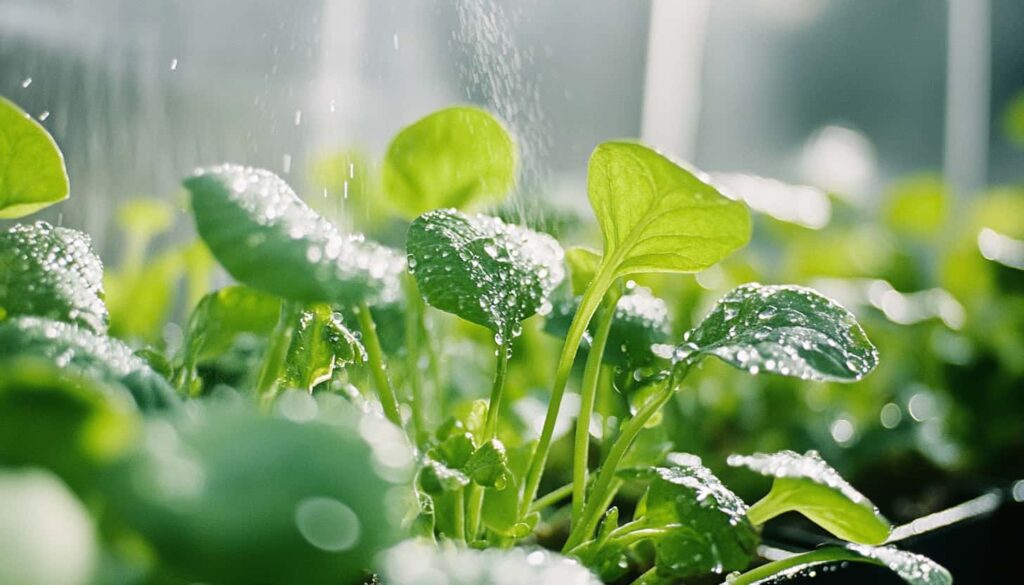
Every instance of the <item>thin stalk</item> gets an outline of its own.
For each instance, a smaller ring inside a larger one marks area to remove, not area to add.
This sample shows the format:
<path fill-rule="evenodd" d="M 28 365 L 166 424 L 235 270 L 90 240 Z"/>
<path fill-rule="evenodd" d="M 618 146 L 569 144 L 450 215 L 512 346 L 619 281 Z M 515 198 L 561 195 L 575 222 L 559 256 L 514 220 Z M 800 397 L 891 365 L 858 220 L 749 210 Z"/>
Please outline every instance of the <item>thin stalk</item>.
<path fill-rule="evenodd" d="M 608 497 L 608 492 L 612 487 L 617 469 L 630 446 L 648 422 L 672 396 L 678 385 L 675 375 L 666 385 L 664 390 L 647 401 L 637 414 L 623 425 L 620 435 L 618 436 L 600 470 L 588 503 L 585 508 L 582 521 L 574 527 L 563 550 L 570 550 L 589 538 L 598 524 Z"/>
<path fill-rule="evenodd" d="M 593 316 L 614 279 L 610 267 L 614 266 L 615 262 L 606 262 L 584 292 L 580 305 L 571 323 L 560 355 L 548 408 L 541 434 L 529 467 L 520 504 L 520 515 L 524 515 L 536 495 L 546 463 L 559 410 L 579 344 Z"/>
<path fill-rule="evenodd" d="M 540 512 L 546 508 L 556 504 L 563 499 L 572 495 L 573 489 L 573 484 L 569 483 L 554 490 L 536 499 L 530 507 L 530 512 Z"/>
<path fill-rule="evenodd" d="M 827 547 L 792 556 L 765 564 L 737 576 L 729 580 L 729 585 L 750 585 L 756 583 L 792 568 L 838 561 L 854 561 L 867 562 L 880 565 L 881 563 L 845 549 L 834 547 Z"/>
<path fill-rule="evenodd" d="M 607 455 L 607 451 L 612 443 L 613 437 L 615 430 L 611 422 L 614 417 L 610 416 L 614 409 L 614 398 L 615 400 L 612 378 L 614 374 L 611 366 L 604 365 L 601 369 L 601 374 L 599 378 L 598 400 L 601 405 L 602 419 L 602 434 L 601 432 L 600 454 L 602 461 Z"/>
<path fill-rule="evenodd" d="M 270 337 L 270 344 L 265 353 L 257 384 L 257 393 L 262 404 L 267 405 L 272 401 L 276 393 L 276 384 L 287 357 L 298 318 L 302 310 L 302 304 L 291 301 L 282 300 L 278 321 Z"/>
<path fill-rule="evenodd" d="M 421 341 L 420 314 L 423 308 L 415 282 L 408 274 L 405 281 L 405 288 L 408 308 L 405 318 L 405 340 L 407 355 L 407 375 L 411 389 L 411 403 L 413 430 L 413 435 L 416 445 L 422 449 L 428 438 L 429 433 L 426 422 L 425 405 L 423 401 L 423 389 L 422 380 L 419 374 L 419 363 L 421 355 L 420 339 Z"/>
<path fill-rule="evenodd" d="M 370 309 L 366 302 L 361 302 L 356 312 L 366 351 L 369 364 L 383 409 L 386 416 L 389 420 L 400 427 L 403 426 L 398 403 L 388 378 L 383 352 Z"/>
<path fill-rule="evenodd" d="M 455 536 L 458 541 L 466 543 L 466 527 L 464 486 L 455 491 L 454 519 L 455 529 Z"/>
<path fill-rule="evenodd" d="M 507 376 L 511 340 L 503 337 L 503 341 L 497 346 L 495 373 L 487 412 L 483 442 L 488 442 L 496 437 L 499 418 L 501 400 Z M 471 542 L 475 540 L 480 528 L 480 520 L 485 492 L 482 486 L 474 484 L 470 489 L 468 515 L 468 536 Z"/>
<path fill-rule="evenodd" d="M 580 523 L 585 505 L 590 441 L 590 425 L 595 405 L 602 360 L 614 318 L 617 302 L 620 295 L 613 293 L 607 296 L 604 307 L 597 317 L 597 327 L 586 363 L 582 382 L 580 410 L 577 418 L 574 447 L 573 472 L 572 526 Z"/>
<path fill-rule="evenodd" d="M 421 332 L 428 361 L 428 371 L 434 390 L 433 400 L 437 412 L 446 413 L 446 388 L 442 382 L 438 356 L 435 348 L 434 341 L 428 333 L 426 326 L 425 309 L 422 299 L 418 300 L 419 307 L 418 316 L 419 320 L 418 325 Z"/>

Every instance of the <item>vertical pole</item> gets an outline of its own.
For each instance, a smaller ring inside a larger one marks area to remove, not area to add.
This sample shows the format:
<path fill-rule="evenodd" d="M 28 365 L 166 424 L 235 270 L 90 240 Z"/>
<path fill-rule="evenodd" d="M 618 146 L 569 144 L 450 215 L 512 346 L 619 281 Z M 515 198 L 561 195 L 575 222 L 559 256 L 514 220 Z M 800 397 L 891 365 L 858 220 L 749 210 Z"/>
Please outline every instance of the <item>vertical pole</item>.
<path fill-rule="evenodd" d="M 695 156 L 699 122 L 702 67 L 706 28 L 711 8 L 711 0 L 653 0 L 651 6 L 641 132 L 644 142 L 685 160 L 692 160 Z"/>

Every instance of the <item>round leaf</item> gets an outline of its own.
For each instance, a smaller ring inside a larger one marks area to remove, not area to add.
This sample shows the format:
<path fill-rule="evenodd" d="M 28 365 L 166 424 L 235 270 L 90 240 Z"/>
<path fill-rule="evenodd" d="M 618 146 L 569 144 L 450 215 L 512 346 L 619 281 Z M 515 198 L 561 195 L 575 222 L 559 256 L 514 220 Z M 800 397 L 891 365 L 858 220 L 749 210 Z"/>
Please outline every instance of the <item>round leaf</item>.
<path fill-rule="evenodd" d="M 754 557 L 759 538 L 756 531 L 746 516 L 747 508 L 743 501 L 725 486 L 695 456 L 688 462 L 677 456 L 672 467 L 656 467 L 652 469 L 654 476 L 647 498 L 646 519 L 651 526 L 668 528 L 667 532 L 655 541 L 658 574 L 681 578 L 713 572 L 721 573 L 745 568 Z"/>
<path fill-rule="evenodd" d="M 856 381 L 871 371 L 878 363 L 877 351 L 853 316 L 842 306 L 810 289 L 797 286 L 771 286 L 752 283 L 738 287 L 723 297 L 706 318 L 687 335 L 685 343 L 677 349 L 677 357 L 691 359 L 707 354 L 714 355 L 734 366 L 754 374 L 764 372 L 815 380 L 846 382 Z"/>
<path fill-rule="evenodd" d="M 617 276 L 654 272 L 697 272 L 713 265 L 747 243 L 750 237 L 750 218 L 746 207 L 723 196 L 699 175 L 685 169 L 653 150 L 639 144 L 626 142 L 606 142 L 597 147 L 590 159 L 588 171 L 588 195 L 604 237 L 603 255 Z"/>
<path fill-rule="evenodd" d="M 160 418 L 149 423 L 141 452 L 111 471 L 108 489 L 117 496 L 110 503 L 122 520 L 152 543 L 155 553 L 185 582 L 233 584 L 274 583 L 332 584 L 361 582 L 358 578 L 370 567 L 377 552 L 394 543 L 393 504 L 388 504 L 391 482 L 383 479 L 381 470 L 393 464 L 379 459 L 373 441 L 390 457 L 403 448 L 401 435 L 394 427 L 376 419 L 361 419 L 348 404 L 330 405 L 345 416 L 330 422 L 323 416 L 329 402 L 299 395 L 306 405 L 288 415 L 305 421 L 259 416 L 245 410 L 211 406 L 197 410 L 194 422 L 179 421 L 177 427 Z"/>
<path fill-rule="evenodd" d="M 405 268 L 403 259 L 391 249 L 367 241 L 360 235 L 345 235 L 301 201 L 284 181 L 268 171 L 232 165 L 224 165 L 200 171 L 184 183 L 192 195 L 192 205 L 199 234 L 217 259 L 231 275 L 244 284 L 288 299 L 304 302 L 327 302 L 351 305 L 364 301 L 395 300 L 400 292 L 400 276 Z"/>
<path fill-rule="evenodd" d="M 503 585 L 511 583 L 530 583 L 540 585 L 600 585 L 600 581 L 575 561 L 542 549 L 526 549 L 522 548 L 478 550 L 454 547 L 436 547 L 416 541 L 407 541 L 387 551 L 382 557 L 381 567 L 385 582 L 391 585 L 420 585 L 427 582 L 436 585 Z"/>
<path fill-rule="evenodd" d="M 422 295 L 432 306 L 489 328 L 502 338 L 509 339 L 517 334 L 520 322 L 538 312 L 550 311 L 549 294 L 564 277 L 563 252 L 555 238 L 484 215 L 466 215 L 452 209 L 431 211 L 416 219 L 410 226 L 407 239 L 408 263 Z"/>
<path fill-rule="evenodd" d="M 129 391 L 139 409 L 148 410 L 178 406 L 178 400 L 171 386 L 141 358 L 135 355 L 130 347 L 115 339 L 98 335 L 70 324 L 34 317 L 19 317 L 0 323 L 0 361 L 7 359 L 36 357 L 49 360 L 70 373 L 123 387 Z"/>
<path fill-rule="evenodd" d="M 454 107 L 433 113 L 402 130 L 391 142 L 384 163 L 383 175 L 384 191 L 396 209 L 410 219 L 433 209 L 452 207 L 463 208 L 475 202 L 499 199 L 507 194 L 514 185 L 516 174 L 516 151 L 514 142 L 502 125 L 487 112 L 474 107 Z"/>
<path fill-rule="evenodd" d="M 775 478 L 770 493 L 750 510 L 754 522 L 760 523 L 786 512 L 793 511 L 799 512 L 826 530 L 842 539 L 863 544 L 878 544 L 885 541 L 891 530 L 891 525 L 870 501 L 845 480 L 813 450 L 801 455 L 792 451 L 782 451 L 772 454 L 759 453 L 748 456 L 733 455 L 728 458 L 729 465 L 746 467 L 762 475 Z"/>
<path fill-rule="evenodd" d="M 29 225 L 19 224 L 0 234 L 0 320 L 5 316 L 33 315 L 75 324 L 100 334 L 107 331 L 108 313 L 103 301 L 103 265 L 93 250 L 89 236 L 75 230 L 52 226 L 44 221 Z"/>
<path fill-rule="evenodd" d="M 67 198 L 69 193 L 69 183 L 62 153 L 53 139 L 42 126 L 9 100 L 0 96 L 0 219 L 15 218 L 27 215 Z"/>

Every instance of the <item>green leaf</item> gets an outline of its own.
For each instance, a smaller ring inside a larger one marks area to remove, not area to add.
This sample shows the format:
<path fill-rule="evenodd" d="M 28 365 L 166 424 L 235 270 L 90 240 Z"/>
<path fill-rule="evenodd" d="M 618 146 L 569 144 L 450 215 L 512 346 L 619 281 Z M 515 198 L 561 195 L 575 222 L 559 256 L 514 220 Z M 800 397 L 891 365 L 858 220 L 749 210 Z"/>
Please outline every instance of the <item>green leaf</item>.
<path fill-rule="evenodd" d="M 505 488 L 511 473 L 507 454 L 504 445 L 496 439 L 492 440 L 480 446 L 472 455 L 466 463 L 465 472 L 474 483 L 486 487 L 494 488 L 501 490 Z"/>
<path fill-rule="evenodd" d="M 383 175 L 384 192 L 397 210 L 410 219 L 433 209 L 453 207 L 464 208 L 476 202 L 495 201 L 505 196 L 514 186 L 516 175 L 516 150 L 514 142 L 502 125 L 487 112 L 474 107 L 454 107 L 433 113 L 402 130 L 391 142 L 384 162 Z"/>
<path fill-rule="evenodd" d="M 839 538 L 861 544 L 880 544 L 886 540 L 891 530 L 891 525 L 870 501 L 840 476 L 838 472 L 825 462 L 815 450 L 801 455 L 792 451 L 781 451 L 773 454 L 758 453 L 748 456 L 733 455 L 728 458 L 729 465 L 746 467 L 762 475 L 775 478 L 769 494 L 750 509 L 750 520 L 756 524 L 761 524 L 774 517 L 790 511 L 798 512 Z"/>
<path fill-rule="evenodd" d="M 107 331 L 108 313 L 103 301 L 103 265 L 93 250 L 89 236 L 75 230 L 52 226 L 44 221 L 29 225 L 19 224 L 0 234 L 0 320 L 5 316 L 33 315 L 75 324 L 101 334 Z"/>
<path fill-rule="evenodd" d="M 437 547 L 411 540 L 402 543 L 383 554 L 381 565 L 384 581 L 390 585 L 421 585 L 426 582 L 441 585 L 502 585 L 512 583 L 520 583 L 588 585 L 600 585 L 600 581 L 576 562 L 543 549 L 528 549 L 522 548 L 477 550 L 455 547 Z"/>
<path fill-rule="evenodd" d="M 315 386 L 330 380 L 336 368 L 340 368 L 352 363 L 363 363 L 367 360 L 366 351 L 358 337 L 342 323 L 339 315 L 328 305 L 317 304 L 309 307 L 301 313 L 288 353 L 283 380 L 284 386 L 304 389 L 311 392 Z"/>
<path fill-rule="evenodd" d="M 476 449 L 472 434 L 465 432 L 457 432 L 448 436 L 439 444 L 430 450 L 429 455 L 434 459 L 443 463 L 447 466 L 456 469 L 463 469 L 469 461 Z"/>
<path fill-rule="evenodd" d="M 200 171 L 184 183 L 192 194 L 192 205 L 199 234 L 223 267 L 239 281 L 249 286 L 287 299 L 304 302 L 325 302 L 352 305 L 365 301 L 370 303 L 397 299 L 400 293 L 400 277 L 406 268 L 403 259 L 393 250 L 365 240 L 361 235 L 346 235 L 302 202 L 281 178 L 267 171 L 232 165 L 224 165 Z"/>
<path fill-rule="evenodd" d="M 406 475 L 403 468 L 395 467 L 395 448 L 402 459 L 403 438 L 398 430 L 382 419 L 362 417 L 338 395 L 315 398 L 295 392 L 290 398 L 307 401 L 307 407 L 292 410 L 291 418 L 257 415 L 238 405 L 231 407 L 197 400 L 188 420 L 152 419 L 138 453 L 110 471 L 107 482 L 112 512 L 127 526 L 146 538 L 164 566 L 183 582 L 234 584 L 269 583 L 358 583 L 378 552 L 394 543 L 397 520 L 389 493 L 395 484 L 383 478 L 382 473 Z"/>
<path fill-rule="evenodd" d="M 422 295 L 432 306 L 488 328 L 495 332 L 498 343 L 518 335 L 521 322 L 536 313 L 550 310 L 549 296 L 556 285 L 564 278 L 563 251 L 554 238 L 483 215 L 470 216 L 451 209 L 428 212 L 416 219 L 410 226 L 407 239 L 408 263 Z"/>
<path fill-rule="evenodd" d="M 607 142 L 598 146 L 591 157 L 588 170 L 588 194 L 604 237 L 604 260 L 613 276 L 655 272 L 673 272 L 694 273 L 711 266 L 746 244 L 750 236 L 750 218 L 746 207 L 723 196 L 699 175 L 685 169 L 653 150 L 639 144 L 626 142 Z"/>
<path fill-rule="evenodd" d="M 891 546 L 881 547 L 875 547 L 858 544 L 847 544 L 847 549 L 888 568 L 910 585 L 953 585 L 953 579 L 948 570 L 929 558 L 921 555 L 901 550 Z"/>
<path fill-rule="evenodd" d="M 700 574 L 728 572 L 745 568 L 755 556 L 755 550 L 759 540 L 755 529 L 746 516 L 747 508 L 743 501 L 726 487 L 695 457 L 684 458 L 676 456 L 671 467 L 656 467 L 652 469 L 654 477 L 647 496 L 645 526 L 663 527 L 668 530 L 655 541 L 658 572 L 662 575 L 683 578 Z"/>
<path fill-rule="evenodd" d="M 705 319 L 686 336 L 686 342 L 676 350 L 677 358 L 691 361 L 703 355 L 714 355 L 733 366 L 754 373 L 766 372 L 805 379 L 844 382 L 856 381 L 871 371 L 878 363 L 877 351 L 851 313 L 835 302 L 808 288 L 790 285 L 778 286 L 753 283 L 738 287 L 722 298 Z"/>
<path fill-rule="evenodd" d="M 137 415 L 131 401 L 123 391 L 58 370 L 56 366 L 38 358 L 22 358 L 0 363 L 0 466 L 34 466 L 47 468 L 60 476 L 79 493 L 86 493 L 98 468 L 126 452 L 135 441 L 138 429 Z"/>
<path fill-rule="evenodd" d="M 104 276 L 106 295 L 105 300 L 110 312 L 110 334 L 122 338 L 139 339 L 151 342 L 158 341 L 175 300 L 178 282 L 184 271 L 182 255 L 177 249 L 149 259 L 145 265 L 136 270 L 107 270 Z"/>
<path fill-rule="evenodd" d="M 251 333 L 259 335 L 268 335 L 274 328 L 279 317 L 281 300 L 276 297 L 245 286 L 229 286 L 206 295 L 195 308 L 190 318 L 186 343 L 186 352 L 193 356 L 193 362 L 222 354 L 230 348 L 236 336 L 242 333 Z"/>
<path fill-rule="evenodd" d="M 67 198 L 69 194 L 69 183 L 62 153 L 53 139 L 42 126 L 9 100 L 0 96 L 0 170 L 0 219 L 18 218 L 30 214 Z"/>
<path fill-rule="evenodd" d="M 102 336 L 66 323 L 34 317 L 19 317 L 0 323 L 0 360 L 28 357 L 46 359 L 51 361 L 71 374 L 93 379 L 105 383 L 119 385 L 129 392 L 140 409 L 147 410 L 177 407 L 179 403 L 174 391 L 167 382 L 149 367 L 145 360 L 135 355 L 130 347 L 115 339 Z"/>
<path fill-rule="evenodd" d="M 598 271 L 602 259 L 600 254 L 587 248 L 579 247 L 571 247 L 565 250 L 566 261 L 569 267 L 572 293 L 577 296 L 582 295 Z"/>
<path fill-rule="evenodd" d="M 425 492 L 432 495 L 438 495 L 450 491 L 461 489 L 470 483 L 470 478 L 460 470 L 451 468 L 438 461 L 427 459 L 420 471 L 417 479 L 419 487 Z"/>

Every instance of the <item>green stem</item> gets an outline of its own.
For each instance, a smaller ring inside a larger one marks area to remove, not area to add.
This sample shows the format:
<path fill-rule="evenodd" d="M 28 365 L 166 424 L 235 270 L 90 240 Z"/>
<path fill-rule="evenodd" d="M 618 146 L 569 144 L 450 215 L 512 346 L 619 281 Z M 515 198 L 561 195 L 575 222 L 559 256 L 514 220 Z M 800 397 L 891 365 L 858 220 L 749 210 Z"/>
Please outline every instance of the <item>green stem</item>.
<path fill-rule="evenodd" d="M 590 425 L 595 405 L 602 360 L 613 320 L 619 295 L 613 293 L 607 296 L 604 308 L 597 316 L 597 327 L 586 363 L 582 382 L 580 410 L 576 424 L 573 465 L 572 526 L 580 523 L 585 505 L 590 441 Z"/>
<path fill-rule="evenodd" d="M 292 301 L 282 300 L 279 315 L 279 319 L 270 337 L 270 344 L 265 353 L 256 388 L 260 400 L 263 405 L 269 405 L 276 393 L 276 384 L 285 363 L 295 329 L 296 322 L 302 310 L 302 305 Z"/>
<path fill-rule="evenodd" d="M 429 434 L 426 423 L 425 406 L 423 402 L 423 387 L 419 369 L 419 363 L 421 355 L 420 339 L 421 341 L 420 314 L 423 308 L 415 281 L 411 276 L 406 275 L 405 288 L 408 308 L 405 318 L 405 337 L 407 357 L 407 376 L 410 382 L 412 399 L 411 403 L 413 430 L 413 434 L 416 445 L 422 449 L 427 441 Z"/>
<path fill-rule="evenodd" d="M 383 352 L 370 309 L 366 302 L 361 302 L 356 312 L 366 351 L 368 360 L 383 409 L 386 416 L 389 420 L 400 427 L 402 426 L 402 421 L 398 403 L 389 381 L 386 369 Z"/>
<path fill-rule="evenodd" d="M 543 496 L 536 499 L 530 507 L 530 512 L 539 512 L 557 503 L 563 499 L 572 495 L 574 484 L 569 483 L 554 490 Z"/>
<path fill-rule="evenodd" d="M 729 585 L 750 585 L 771 577 L 792 568 L 839 561 L 854 561 L 867 562 L 881 565 L 881 563 L 845 549 L 834 547 L 827 547 L 792 556 L 765 564 L 728 580 Z"/>
<path fill-rule="evenodd" d="M 466 528 L 464 487 L 460 487 L 455 493 L 454 517 L 455 533 L 456 539 L 464 543 L 466 542 Z"/>
<path fill-rule="evenodd" d="M 524 515 L 536 495 L 546 463 L 559 410 L 579 344 L 593 316 L 614 279 L 611 269 L 615 262 L 606 262 L 584 292 L 580 305 L 570 325 L 568 333 L 561 351 L 544 424 L 530 464 L 520 504 L 520 516 Z"/>
<path fill-rule="evenodd" d="M 615 395 L 612 380 L 614 374 L 611 366 L 606 365 L 601 368 L 601 374 L 599 378 L 599 401 L 601 405 L 600 409 L 602 413 L 602 428 L 600 448 L 600 456 L 602 461 L 606 457 L 607 451 L 612 443 L 613 436 L 615 431 L 611 422 L 613 417 Z"/>
<path fill-rule="evenodd" d="M 495 372 L 488 408 L 483 439 L 484 444 L 496 438 L 501 400 L 507 376 L 508 365 L 511 340 L 504 338 L 497 348 Z M 480 520 L 485 493 L 482 487 L 474 484 L 470 490 L 469 507 L 468 538 L 474 542 L 480 529 Z"/>
<path fill-rule="evenodd" d="M 423 303 L 422 299 L 419 299 L 419 319 L 418 326 L 425 341 L 424 346 L 428 360 L 428 373 L 431 379 L 434 391 L 433 400 L 437 412 L 446 413 L 446 388 L 442 382 L 438 357 L 433 340 L 427 333 L 425 313 L 426 313 L 426 307 Z"/>
<path fill-rule="evenodd" d="M 678 381 L 685 375 L 685 371 L 678 378 L 674 375 L 666 384 L 663 391 L 649 399 L 633 418 L 629 419 L 624 425 L 600 470 L 589 500 L 585 508 L 582 521 L 574 527 L 563 550 L 570 550 L 589 538 L 599 521 L 610 490 L 616 477 L 617 468 L 633 442 L 648 422 L 672 396 L 678 387 Z"/>

